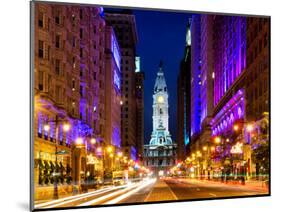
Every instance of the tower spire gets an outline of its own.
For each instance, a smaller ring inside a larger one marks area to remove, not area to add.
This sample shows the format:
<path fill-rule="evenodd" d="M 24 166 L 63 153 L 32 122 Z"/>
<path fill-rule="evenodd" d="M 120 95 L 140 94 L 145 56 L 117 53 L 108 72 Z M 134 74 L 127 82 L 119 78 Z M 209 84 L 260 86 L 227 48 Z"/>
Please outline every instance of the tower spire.
<path fill-rule="evenodd" d="M 161 61 L 160 59 L 159 68 L 162 69 L 163 63 L 162 59 Z"/>
<path fill-rule="evenodd" d="M 159 63 L 159 68 L 158 73 L 161 73 L 162 75 L 163 71 L 163 61 L 161 59 Z"/>

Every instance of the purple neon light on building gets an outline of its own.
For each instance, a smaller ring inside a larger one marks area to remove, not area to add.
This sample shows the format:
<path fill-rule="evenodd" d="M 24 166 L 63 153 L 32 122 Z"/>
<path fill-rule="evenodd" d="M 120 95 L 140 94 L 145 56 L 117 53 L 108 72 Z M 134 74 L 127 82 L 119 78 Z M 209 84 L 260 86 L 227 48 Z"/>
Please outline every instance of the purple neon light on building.
<path fill-rule="evenodd" d="M 214 23 L 214 30 L 215 34 L 214 39 L 214 49 L 217 49 L 214 52 L 214 77 L 214 105 L 217 105 L 221 99 L 228 90 L 245 69 L 246 63 L 246 18 L 237 16 L 215 16 Z"/>

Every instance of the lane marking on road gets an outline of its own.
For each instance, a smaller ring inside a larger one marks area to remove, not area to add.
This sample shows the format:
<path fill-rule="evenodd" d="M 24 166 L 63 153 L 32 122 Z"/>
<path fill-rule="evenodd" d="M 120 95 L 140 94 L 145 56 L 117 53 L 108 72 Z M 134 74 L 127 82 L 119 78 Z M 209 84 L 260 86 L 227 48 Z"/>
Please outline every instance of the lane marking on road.
<path fill-rule="evenodd" d="M 116 198 L 109 201 L 103 204 L 115 204 L 119 202 L 124 199 L 125 199 L 131 195 L 148 186 L 153 183 L 155 183 L 156 179 L 152 179 L 150 180 L 149 181 L 144 183 L 145 184 L 142 184 L 138 187 L 130 191 L 129 192 L 119 196 Z"/>
<path fill-rule="evenodd" d="M 176 200 L 178 200 L 177 196 L 175 194 L 167 183 L 165 184 L 169 187 L 168 188 L 170 191 L 172 195 L 175 199 Z"/>
<path fill-rule="evenodd" d="M 93 205 L 97 203 L 105 200 L 111 197 L 113 197 L 117 195 L 121 194 L 134 188 L 138 186 L 139 182 L 138 184 L 129 185 L 127 188 L 117 191 L 114 192 L 104 196 L 98 198 L 90 201 L 88 201 L 82 204 L 78 205 L 79 206 L 86 206 Z"/>
<path fill-rule="evenodd" d="M 148 202 L 147 201 L 151 195 L 151 194 L 153 190 L 153 188 L 152 188 L 147 196 L 144 200 L 144 202 Z"/>
<path fill-rule="evenodd" d="M 218 195 L 211 193 L 208 194 L 215 197 Z"/>
<path fill-rule="evenodd" d="M 50 201 L 35 205 L 35 208 L 42 208 L 47 206 L 50 207 L 55 207 L 52 205 L 59 205 L 74 201 L 87 197 L 92 195 L 96 195 L 99 194 L 104 193 L 111 190 L 116 190 L 120 188 L 127 187 L 123 185 L 124 186 L 108 187 L 103 189 L 97 190 L 96 190 L 92 192 L 81 194 L 76 195 L 63 198 L 56 200 L 54 200 Z M 58 203 L 60 204 L 55 204 Z M 51 205 L 53 206 L 48 206 Z"/>

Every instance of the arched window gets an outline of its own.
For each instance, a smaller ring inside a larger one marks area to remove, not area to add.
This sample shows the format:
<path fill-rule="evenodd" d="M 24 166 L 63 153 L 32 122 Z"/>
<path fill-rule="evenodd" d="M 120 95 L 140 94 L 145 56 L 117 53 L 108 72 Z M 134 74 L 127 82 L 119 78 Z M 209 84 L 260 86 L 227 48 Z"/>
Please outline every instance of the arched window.
<path fill-rule="evenodd" d="M 163 113 L 162 108 L 159 109 L 159 114 L 162 115 Z"/>
<path fill-rule="evenodd" d="M 240 106 L 238 108 L 238 115 L 239 119 L 242 118 L 242 110 Z"/>

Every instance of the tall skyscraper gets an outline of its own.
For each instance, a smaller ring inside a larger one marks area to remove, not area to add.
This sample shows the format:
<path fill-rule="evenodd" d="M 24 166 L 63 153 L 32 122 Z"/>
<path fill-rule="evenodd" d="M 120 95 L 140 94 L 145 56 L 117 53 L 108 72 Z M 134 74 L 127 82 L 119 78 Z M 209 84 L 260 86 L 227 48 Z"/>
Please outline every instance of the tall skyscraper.
<path fill-rule="evenodd" d="M 142 161 L 143 155 L 144 135 L 144 78 L 145 76 L 143 71 L 141 71 L 140 61 L 140 57 L 136 57 L 136 68 L 135 72 L 136 80 L 136 126 L 137 129 L 136 130 L 137 154 L 137 158 L 141 161 Z"/>
<path fill-rule="evenodd" d="M 190 129 L 191 131 L 190 122 L 190 115 L 191 117 L 190 110 L 191 112 L 190 103 L 190 95 L 191 89 L 190 85 L 191 67 L 191 40 L 190 21 L 187 25 L 186 40 L 186 44 L 184 52 L 184 57 L 181 62 L 180 66 L 180 70 L 177 81 L 177 124 L 177 145 L 178 143 L 177 152 L 178 160 L 183 161 L 186 157 L 187 152 L 189 151 L 190 143 Z"/>
<path fill-rule="evenodd" d="M 124 11 L 115 12 L 105 14 L 105 18 L 107 23 L 113 27 L 118 41 L 121 52 L 121 69 L 122 77 L 121 84 L 122 94 L 122 98 L 123 106 L 122 104 L 121 127 L 122 145 L 125 155 L 129 156 L 134 159 L 138 158 L 137 157 L 137 150 L 136 148 L 137 144 L 136 121 L 137 117 L 136 108 L 136 95 L 135 90 L 136 86 L 135 77 L 135 64 L 137 37 L 137 31 L 136 27 L 135 18 L 131 11 L 126 10 Z"/>
<path fill-rule="evenodd" d="M 156 171 L 156 175 L 159 171 L 165 171 L 172 166 L 175 165 L 176 153 L 176 144 L 172 140 L 169 130 L 169 114 L 168 107 L 169 109 L 168 99 L 169 95 L 163 71 L 162 62 L 160 62 L 159 69 L 155 83 L 154 87 L 153 98 L 153 114 L 152 118 L 153 122 L 153 129 L 150 142 L 146 145 L 144 145 L 144 164 L 150 167 Z"/>
<path fill-rule="evenodd" d="M 35 38 L 34 47 L 34 97 L 35 101 L 34 114 L 34 167 L 35 199 L 40 198 L 40 195 L 45 192 L 39 185 L 50 185 L 54 183 L 53 173 L 55 168 L 61 172 L 66 171 L 66 175 L 61 175 L 60 182 L 70 182 L 72 178 L 72 183 L 79 186 L 86 170 L 86 163 L 87 153 L 94 153 L 94 148 L 88 140 L 90 136 L 98 142 L 104 141 L 105 117 L 105 107 L 104 102 L 105 98 L 104 89 L 105 80 L 104 69 L 105 62 L 104 53 L 104 36 L 105 21 L 103 17 L 103 9 L 100 7 L 83 7 L 71 5 L 61 5 L 41 3 L 35 3 L 35 13 L 34 34 Z M 95 168 L 95 175 L 100 171 L 99 167 L 102 167 L 102 160 L 99 158 Z M 57 154 L 57 152 L 63 152 L 69 154 Z M 62 191 L 64 186 L 63 186 L 57 190 Z M 86 148 L 77 148 L 81 145 Z"/>
<path fill-rule="evenodd" d="M 246 114 L 247 120 L 251 121 L 256 120 L 261 118 L 264 112 L 269 112 L 269 67 L 270 63 L 269 52 L 270 41 L 269 37 L 270 33 L 270 20 L 267 18 L 263 18 L 247 17 L 247 29 L 246 33 L 247 39 L 247 45 L 246 62 L 247 72 L 245 78 L 245 82 L 246 98 Z"/>
<path fill-rule="evenodd" d="M 269 81 L 268 77 L 269 67 L 269 43 L 268 39 L 269 31 L 269 18 L 261 18 L 215 15 L 217 16 L 205 15 L 195 15 L 192 20 L 192 38 L 197 39 L 197 41 L 192 40 L 192 62 L 191 95 L 192 151 L 199 151 L 205 149 L 208 155 L 209 161 L 205 161 L 200 168 L 198 174 L 206 174 L 206 169 L 214 171 L 219 169 L 223 160 L 227 165 L 232 157 L 231 152 L 231 146 L 238 142 L 243 143 L 243 157 L 240 161 L 231 163 L 232 169 L 242 173 L 245 172 L 249 176 L 259 170 L 252 161 L 252 152 L 260 143 L 268 141 L 268 113 L 269 109 L 268 102 Z M 224 142 L 224 148 L 219 155 L 217 150 L 213 150 L 213 153 L 207 151 L 211 145 L 215 145 L 214 140 L 218 137 L 217 142 Z"/>
<path fill-rule="evenodd" d="M 191 149 L 192 149 L 196 148 L 196 142 L 195 142 L 199 137 L 201 129 L 200 121 L 201 119 L 201 95 L 200 91 L 201 75 L 201 62 L 202 64 L 201 55 L 201 34 L 200 19 L 200 15 L 193 15 L 192 17 L 191 28 L 191 78 L 190 85 L 191 83 L 190 101 L 191 115 L 190 119 L 191 119 L 190 145 Z"/>
<path fill-rule="evenodd" d="M 122 108 L 121 101 L 121 69 L 120 71 L 121 65 L 121 56 L 118 43 L 116 39 L 114 31 L 111 26 L 106 26 L 105 31 L 105 79 L 106 83 L 105 92 L 105 115 L 106 119 L 105 138 L 106 143 L 113 146 L 117 153 L 121 148 L 121 106 Z M 112 170 L 113 163 L 114 157 L 107 157 L 105 161 L 106 166 L 107 170 Z"/>
<path fill-rule="evenodd" d="M 207 145 L 211 139 L 211 127 L 210 122 L 212 118 L 213 112 L 213 90 L 214 78 L 213 55 L 213 20 L 214 16 L 210 15 L 201 15 L 200 20 L 201 23 L 200 28 L 200 41 L 201 39 L 200 48 L 200 59 L 199 64 L 201 71 L 199 75 L 200 81 L 198 82 L 200 94 L 200 117 L 197 118 L 200 119 L 200 142 L 199 146 L 202 147 Z M 207 164 L 204 165 L 207 167 Z"/>

